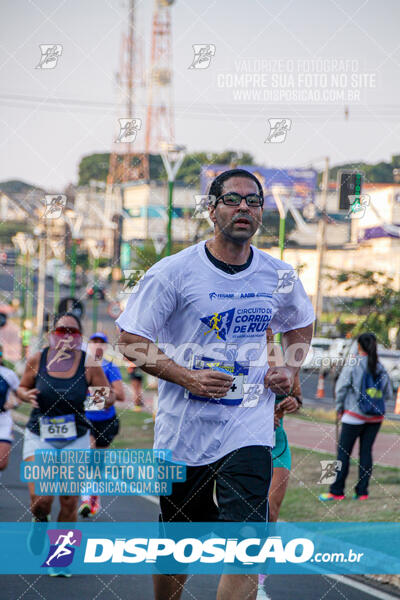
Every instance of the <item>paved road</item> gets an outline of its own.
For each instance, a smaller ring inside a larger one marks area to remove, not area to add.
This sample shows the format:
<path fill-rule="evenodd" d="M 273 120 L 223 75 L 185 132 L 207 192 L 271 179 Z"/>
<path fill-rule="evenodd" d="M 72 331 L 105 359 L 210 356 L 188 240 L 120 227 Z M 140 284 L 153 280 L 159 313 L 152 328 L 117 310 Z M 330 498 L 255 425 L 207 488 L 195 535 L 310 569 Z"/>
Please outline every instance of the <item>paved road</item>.
<path fill-rule="evenodd" d="M 55 597 L 61 600 L 108 600 L 114 598 L 120 600 L 153 600 L 151 576 L 92 576 L 74 575 L 69 579 L 53 578 L 37 575 L 1 576 L 0 600 L 7 600 L 51 600 Z M 368 600 L 379 597 L 383 600 L 388 600 L 394 596 L 389 595 L 377 596 L 378 592 L 370 587 L 366 588 L 368 592 L 351 586 L 360 585 L 348 579 L 343 583 L 334 578 L 323 576 L 276 576 L 267 577 L 266 588 L 272 600 Z M 21 434 L 17 432 L 10 459 L 10 464 L 1 481 L 0 488 L 0 520 L 5 521 L 29 521 L 28 493 L 25 485 L 19 481 L 19 466 L 21 458 Z M 158 506 L 148 499 L 137 497 L 104 497 L 102 501 L 103 509 L 97 518 L 102 521 L 155 521 L 158 515 Z M 217 576 L 199 575 L 190 577 L 183 600 L 211 600 L 215 598 L 218 581 Z M 52 521 L 57 518 L 57 499 L 52 510 Z M 1 540 L 3 549 L 6 540 Z"/>

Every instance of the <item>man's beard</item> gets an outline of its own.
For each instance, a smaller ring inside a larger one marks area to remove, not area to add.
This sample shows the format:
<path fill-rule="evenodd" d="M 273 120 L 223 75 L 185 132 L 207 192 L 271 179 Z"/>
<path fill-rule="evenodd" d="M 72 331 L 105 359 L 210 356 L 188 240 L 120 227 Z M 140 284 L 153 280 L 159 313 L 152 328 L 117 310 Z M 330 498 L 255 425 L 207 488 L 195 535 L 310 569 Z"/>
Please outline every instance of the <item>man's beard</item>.
<path fill-rule="evenodd" d="M 238 244 L 242 244 L 252 238 L 256 232 L 259 224 L 251 217 L 247 215 L 243 215 L 235 217 L 235 220 L 231 220 L 225 223 L 222 222 L 220 218 L 215 214 L 216 222 L 221 233 L 226 239 L 234 243 Z M 246 230 L 240 230 L 234 231 L 234 221 L 241 218 L 245 218 L 249 220 L 249 228 Z"/>

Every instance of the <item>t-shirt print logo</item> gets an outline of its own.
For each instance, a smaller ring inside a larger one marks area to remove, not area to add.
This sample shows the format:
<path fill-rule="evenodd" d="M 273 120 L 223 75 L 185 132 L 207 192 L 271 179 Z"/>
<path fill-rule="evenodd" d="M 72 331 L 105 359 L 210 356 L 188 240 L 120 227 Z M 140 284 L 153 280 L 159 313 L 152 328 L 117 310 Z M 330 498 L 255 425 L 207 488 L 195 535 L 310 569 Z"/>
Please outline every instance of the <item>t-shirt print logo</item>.
<path fill-rule="evenodd" d="M 216 333 L 216 338 L 225 341 L 233 320 L 235 310 L 234 308 L 220 313 L 216 312 L 211 315 L 204 317 L 200 319 L 202 323 L 209 327 L 208 331 L 204 332 L 204 335 L 214 332 Z"/>

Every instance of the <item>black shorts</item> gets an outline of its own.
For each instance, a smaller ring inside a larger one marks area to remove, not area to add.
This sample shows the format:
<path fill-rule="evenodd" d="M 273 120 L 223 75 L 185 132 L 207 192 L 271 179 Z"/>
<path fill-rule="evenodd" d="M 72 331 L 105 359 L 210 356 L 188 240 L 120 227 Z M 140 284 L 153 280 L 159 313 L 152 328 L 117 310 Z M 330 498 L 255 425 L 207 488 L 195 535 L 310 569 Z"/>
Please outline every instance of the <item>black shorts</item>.
<path fill-rule="evenodd" d="M 90 431 L 91 435 L 95 438 L 97 447 L 106 447 L 110 445 L 112 441 L 119 431 L 119 419 L 115 416 L 110 419 L 103 420 L 97 421 L 91 421 Z"/>
<path fill-rule="evenodd" d="M 142 372 L 137 368 L 135 369 L 129 373 L 129 376 L 131 380 L 137 380 L 142 381 L 143 377 Z"/>
<path fill-rule="evenodd" d="M 227 521 L 240 522 L 245 521 L 264 522 L 268 520 L 268 495 L 272 472 L 271 448 L 262 446 L 247 446 L 234 451 L 215 462 L 207 465 L 186 467 L 186 481 L 174 483 L 172 487 L 172 495 L 160 497 L 161 521 L 166 522 L 198 522 Z M 218 505 L 214 501 L 214 484 L 216 497 Z"/>

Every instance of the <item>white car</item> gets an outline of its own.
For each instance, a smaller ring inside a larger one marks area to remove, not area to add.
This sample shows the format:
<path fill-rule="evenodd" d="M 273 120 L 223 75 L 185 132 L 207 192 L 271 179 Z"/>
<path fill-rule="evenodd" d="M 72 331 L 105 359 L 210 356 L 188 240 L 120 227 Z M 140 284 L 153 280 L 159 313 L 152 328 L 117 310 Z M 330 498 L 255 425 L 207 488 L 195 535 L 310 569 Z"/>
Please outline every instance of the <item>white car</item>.
<path fill-rule="evenodd" d="M 329 357 L 329 350 L 333 340 L 329 338 L 320 338 L 316 337 L 312 339 L 309 351 L 303 364 L 301 369 L 310 370 L 325 370 L 329 369 L 330 360 Z"/>

